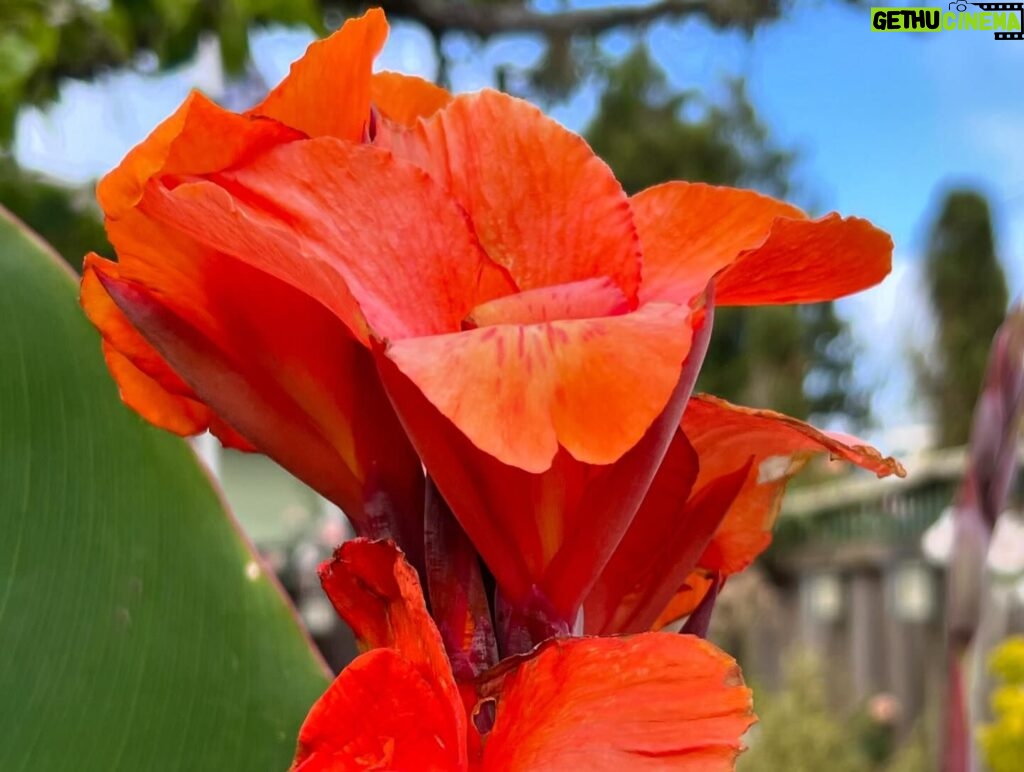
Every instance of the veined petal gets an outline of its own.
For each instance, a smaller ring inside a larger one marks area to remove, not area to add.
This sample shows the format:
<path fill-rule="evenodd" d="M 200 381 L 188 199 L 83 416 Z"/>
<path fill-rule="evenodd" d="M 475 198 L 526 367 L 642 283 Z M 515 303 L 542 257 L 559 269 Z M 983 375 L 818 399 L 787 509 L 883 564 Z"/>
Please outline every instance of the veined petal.
<path fill-rule="evenodd" d="M 378 364 L 384 383 L 409 435 L 433 479 L 494 576 L 506 599 L 514 606 L 528 604 L 535 596 L 545 600 L 566 620 L 571 620 L 634 516 L 676 430 L 693 382 L 681 377 L 664 409 L 639 441 L 614 464 L 596 466 L 579 462 L 561 447 L 549 469 L 537 475 L 503 463 L 476 447 L 458 427 L 440 413 L 384 353 L 378 350 Z"/>
<path fill-rule="evenodd" d="M 651 304 L 633 313 L 613 317 L 561 321 L 528 325 L 498 325 L 456 333 L 393 341 L 386 354 L 442 413 L 452 421 L 475 445 L 505 464 L 538 473 L 549 469 L 560 445 L 579 461 L 592 464 L 611 464 L 637 443 L 664 408 L 678 381 L 692 333 L 689 308 L 665 304 Z"/>
<path fill-rule="evenodd" d="M 413 126 L 419 118 L 427 118 L 448 104 L 453 98 L 448 91 L 421 78 L 390 71 L 373 73 L 370 86 L 370 93 L 373 106 L 377 108 L 383 117 L 401 126 Z"/>
<path fill-rule="evenodd" d="M 818 302 L 838 298 L 874 285 L 887 275 L 891 267 L 892 242 L 889 236 L 863 219 L 840 217 L 834 213 L 813 221 L 797 208 L 754 192 L 696 183 L 670 182 L 647 189 L 630 199 L 643 250 L 643 282 L 640 293 L 641 301 L 666 300 L 685 303 L 702 291 L 712 277 L 716 277 L 716 304 L 721 305 L 756 305 Z"/>
<path fill-rule="evenodd" d="M 695 772 L 731 772 L 745 731 L 753 722 L 750 690 L 744 687 L 735 661 L 710 644 L 694 637 L 663 633 L 648 633 L 625 638 L 592 638 L 555 640 L 483 691 L 497 697 L 497 720 L 485 746 L 482 769 L 539 772 L 546 770 L 691 770 Z"/>
<path fill-rule="evenodd" d="M 698 493 L 717 479 L 735 472 L 753 459 L 753 464 L 743 486 L 699 562 L 700 567 L 727 575 L 742 570 L 771 542 L 770 531 L 780 507 L 783 493 L 790 478 L 800 470 L 811 456 L 822 453 L 854 463 L 882 477 L 894 474 L 906 474 L 899 463 L 852 438 L 820 431 L 805 423 L 772 411 L 740 407 L 705 394 L 692 398 L 683 416 L 682 429 L 698 454 L 700 468 L 694 491 Z"/>
<path fill-rule="evenodd" d="M 388 25 L 382 10 L 375 8 L 369 10 L 360 18 L 347 20 L 339 30 L 327 38 L 311 44 L 303 56 L 292 65 L 289 75 L 258 105 L 250 111 L 249 115 L 270 117 L 311 137 L 328 136 L 355 142 L 361 141 L 370 116 L 372 63 L 383 46 L 388 34 Z"/>
<path fill-rule="evenodd" d="M 484 248 L 490 258 L 506 268 L 521 290 L 606 276 L 614 280 L 634 306 L 640 271 L 639 248 L 627 198 L 611 171 L 580 138 L 524 101 L 487 89 L 479 93 L 457 96 L 444 108 L 406 133 L 398 132 L 390 139 L 394 152 L 415 162 L 443 184 L 468 213 Z"/>
<path fill-rule="evenodd" d="M 394 649 L 382 648 L 362 654 L 346 667 L 311 709 L 300 730 L 297 752 L 290 772 L 359 772 L 365 770 L 423 770 L 427 772 L 465 772 L 465 739 L 453 731 L 451 707 L 432 682 L 412 663 Z"/>
<path fill-rule="evenodd" d="M 118 218 L 139 202 L 149 181 L 161 175 L 197 175 L 215 172 L 246 161 L 274 146 L 301 138 L 301 133 L 273 121 L 255 121 L 222 109 L 200 93 L 194 91 L 174 114 L 161 123 L 146 139 L 130 151 L 118 166 L 101 180 L 97 188 L 98 201 L 108 218 Z"/>
<path fill-rule="evenodd" d="M 202 181 L 182 184 L 173 189 L 154 188 L 143 202 L 146 213 L 212 249 L 229 254 L 313 296 L 345 322 L 358 338 L 368 341 L 363 317 L 375 334 L 390 339 L 458 330 L 465 315 L 477 304 L 491 298 L 481 293 L 492 273 L 501 271 L 483 255 L 464 214 L 443 190 L 421 170 L 378 148 L 322 138 L 280 147 L 249 164 Z"/>

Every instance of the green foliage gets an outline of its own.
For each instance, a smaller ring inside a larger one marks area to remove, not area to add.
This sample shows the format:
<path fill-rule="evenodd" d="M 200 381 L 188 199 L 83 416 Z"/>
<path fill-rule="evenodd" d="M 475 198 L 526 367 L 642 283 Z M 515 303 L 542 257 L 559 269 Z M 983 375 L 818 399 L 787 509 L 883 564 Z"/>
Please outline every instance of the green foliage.
<path fill-rule="evenodd" d="M 108 256 L 113 252 L 106 238 L 99 210 L 93 198 L 92 189 L 72 189 L 21 169 L 11 159 L 0 156 L 0 207 L 5 207 L 40 235 L 63 256 L 70 265 L 78 269 L 86 253 L 94 251 Z"/>
<path fill-rule="evenodd" d="M 759 719 L 748 751 L 740 757 L 737 772 L 819 772 L 826 769 L 830 772 L 868 772 L 870 767 L 853 734 L 841 720 L 833 715 L 826 700 L 823 675 L 819 665 L 810 658 L 800 657 L 789 660 L 785 686 L 779 693 L 756 693 L 755 706 Z"/>
<path fill-rule="evenodd" d="M 725 104 L 716 104 L 695 93 L 674 91 L 644 46 L 638 45 L 621 62 L 607 69 L 607 84 L 597 113 L 585 133 L 594 150 L 607 161 L 630 194 L 671 179 L 753 188 L 778 196 L 787 195 L 794 154 L 771 143 L 768 129 L 759 121 L 741 80 L 730 83 Z M 854 352 L 848 328 L 837 316 L 831 303 L 803 307 L 717 308 L 712 341 L 698 385 L 700 389 L 755 406 L 773 408 L 798 417 L 842 413 L 860 422 L 868 417 L 867 399 L 852 388 L 851 375 Z"/>
<path fill-rule="evenodd" d="M 306 712 L 328 680 L 282 595 L 257 562 L 185 442 L 146 425 L 121 404 L 101 356 L 98 336 L 77 307 L 77 283 L 65 266 L 28 232 L 0 211 L 0 492 L 0 757 L 0 770 L 284 770 L 292 756 L 296 732 Z"/>
<path fill-rule="evenodd" d="M 933 356 L 919 368 L 919 378 L 939 428 L 939 441 L 944 446 L 962 445 L 968 441 L 973 410 L 986 368 L 991 341 L 1005 314 L 1008 298 L 1006 281 L 996 253 L 990 212 L 987 200 L 977 191 L 957 190 L 946 195 L 930 234 L 926 265 L 927 282 L 932 305 L 938 324 L 938 332 Z"/>
<path fill-rule="evenodd" d="M 826 698 L 826 674 L 818 661 L 809 655 L 790 656 L 787 662 L 784 687 L 776 693 L 755 690 L 755 709 L 759 718 L 750 738 L 750 749 L 739 758 L 737 772 L 821 772 L 928 772 L 936 767 L 928 749 L 930 740 L 922 725 L 913 731 L 902 746 L 895 747 L 893 725 L 881 723 L 863 708 L 850 715 L 839 714 Z"/>
<path fill-rule="evenodd" d="M 1016 636 L 1008 639 L 996 649 L 990 657 L 989 668 L 1003 683 L 992 693 L 991 704 L 995 721 L 978 729 L 979 740 L 985 760 L 991 772 L 1017 772 L 1024 768 L 1024 636 Z"/>

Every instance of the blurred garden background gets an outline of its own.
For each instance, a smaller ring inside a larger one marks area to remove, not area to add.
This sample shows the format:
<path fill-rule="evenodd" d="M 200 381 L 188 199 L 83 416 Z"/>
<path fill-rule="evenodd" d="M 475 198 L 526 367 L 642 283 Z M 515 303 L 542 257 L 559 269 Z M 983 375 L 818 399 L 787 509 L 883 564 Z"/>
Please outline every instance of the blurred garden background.
<path fill-rule="evenodd" d="M 831 210 L 867 217 L 895 237 L 894 274 L 880 287 L 834 305 L 720 310 L 699 388 L 745 404 L 769 408 L 862 436 L 906 463 L 907 478 L 883 482 L 827 462 L 804 472 L 784 503 L 774 544 L 755 569 L 726 586 L 713 626 L 713 637 L 742 663 L 762 719 L 741 770 L 922 770 L 936 768 L 945 681 L 944 575 L 952 552 L 953 530 L 946 511 L 964 474 L 970 424 L 993 337 L 1012 300 L 1024 296 L 1024 101 L 1019 99 L 1024 42 L 994 41 L 990 33 L 873 34 L 867 5 L 839 1 L 669 0 L 638 2 L 475 0 L 382 2 L 393 28 L 379 66 L 419 74 L 457 91 L 493 86 L 538 102 L 569 127 L 583 133 L 631 193 L 670 178 L 748 187 L 785 198 L 818 215 Z M 0 202 L 54 245 L 74 269 L 89 250 L 112 256 L 93 197 L 93 184 L 195 87 L 235 110 L 256 103 L 312 41 L 363 9 L 362 4 L 302 0 L 0 0 Z M 282 579 L 334 667 L 343 665 L 353 648 L 316 583 L 315 566 L 348 531 L 344 516 L 264 458 L 223 451 L 207 436 L 196 443 L 245 528 Z M 1024 628 L 1024 485 L 1017 479 L 1008 514 L 988 556 L 985 612 L 975 664 L 977 715 L 992 723 L 987 695 L 1020 674 L 1024 655 L 1011 649 L 993 676 L 986 674 L 990 649 Z"/>

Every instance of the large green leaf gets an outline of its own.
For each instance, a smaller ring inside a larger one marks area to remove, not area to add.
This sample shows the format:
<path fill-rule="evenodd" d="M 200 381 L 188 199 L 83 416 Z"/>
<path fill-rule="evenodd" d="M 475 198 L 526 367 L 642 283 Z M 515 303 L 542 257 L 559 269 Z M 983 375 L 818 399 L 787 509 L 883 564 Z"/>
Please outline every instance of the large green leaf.
<path fill-rule="evenodd" d="M 0 211 L 0 770 L 133 770 L 246 770 L 278 770 L 288 767 L 301 718 L 327 683 L 327 675 L 277 588 L 262 570 L 185 443 L 147 426 L 122 406 L 101 359 L 98 337 L 78 309 L 76 281 L 46 247 Z"/>

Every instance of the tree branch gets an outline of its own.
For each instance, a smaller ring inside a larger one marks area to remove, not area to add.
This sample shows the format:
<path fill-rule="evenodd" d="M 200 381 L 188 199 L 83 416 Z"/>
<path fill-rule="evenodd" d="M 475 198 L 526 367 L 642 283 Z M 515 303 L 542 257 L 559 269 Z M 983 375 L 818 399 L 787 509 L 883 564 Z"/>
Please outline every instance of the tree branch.
<path fill-rule="evenodd" d="M 665 18 L 679 18 L 692 15 L 703 15 L 718 26 L 736 26 L 748 29 L 758 22 L 777 17 L 780 6 L 779 0 L 660 0 L 644 5 L 612 5 L 601 8 L 586 8 L 544 13 L 514 3 L 478 4 L 437 0 L 395 0 L 381 4 L 393 16 L 400 16 L 416 20 L 432 30 L 469 32 L 483 38 L 502 33 L 533 33 L 549 36 L 573 34 L 594 35 L 619 27 L 634 26 Z"/>

